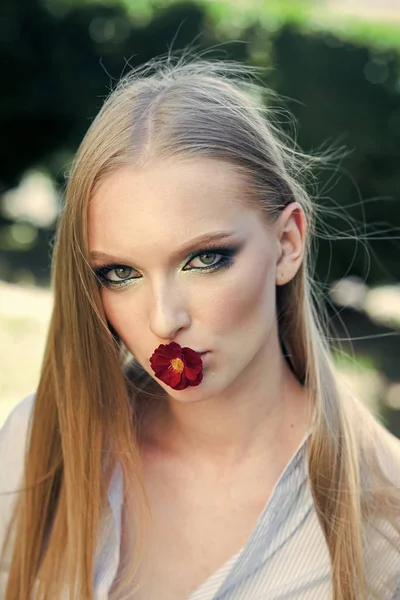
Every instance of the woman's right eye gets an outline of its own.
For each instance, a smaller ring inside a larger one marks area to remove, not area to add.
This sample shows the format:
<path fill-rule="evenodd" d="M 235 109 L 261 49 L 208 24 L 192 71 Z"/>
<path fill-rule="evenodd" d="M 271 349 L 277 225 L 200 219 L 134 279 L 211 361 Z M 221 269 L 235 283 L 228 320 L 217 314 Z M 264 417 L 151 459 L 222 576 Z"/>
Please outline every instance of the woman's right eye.
<path fill-rule="evenodd" d="M 125 285 L 134 279 L 138 279 L 129 275 L 135 270 L 130 267 L 125 266 L 121 265 L 110 265 L 96 269 L 95 270 L 95 274 L 102 284 L 109 286 L 118 286 Z"/>
<path fill-rule="evenodd" d="M 107 273 L 108 277 L 107 278 L 111 281 L 119 281 L 127 279 L 129 277 L 129 273 L 133 270 L 131 268 L 127 267 L 119 267 L 117 268 L 112 269 Z M 111 276 L 112 273 L 114 273 L 114 277 Z"/>

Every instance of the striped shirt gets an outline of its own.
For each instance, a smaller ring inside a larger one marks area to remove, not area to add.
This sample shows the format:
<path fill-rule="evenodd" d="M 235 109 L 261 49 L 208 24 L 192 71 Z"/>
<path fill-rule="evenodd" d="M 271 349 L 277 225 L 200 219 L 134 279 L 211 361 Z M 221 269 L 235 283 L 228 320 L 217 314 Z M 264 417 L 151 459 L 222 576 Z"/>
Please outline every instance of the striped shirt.
<path fill-rule="evenodd" d="M 331 564 L 327 545 L 316 512 L 308 479 L 307 462 L 307 453 L 310 430 L 305 436 L 281 475 L 246 544 L 190 595 L 188 600 L 329 600 L 333 598 L 331 579 Z M 0 548 L 3 541 L 6 526 L 9 520 L 16 495 L 5 495 L 1 492 L 16 489 L 21 482 L 25 444 L 29 433 L 28 427 L 34 399 L 33 394 L 21 402 L 12 412 L 0 432 Z M 123 480 L 121 467 L 117 465 L 112 477 L 108 492 L 108 506 L 102 517 L 95 558 L 93 589 L 95 600 L 106 600 L 118 569 L 121 532 L 121 513 L 123 497 Z M 378 592 L 377 600 L 400 600 L 400 555 L 382 535 L 375 534 L 369 538 L 365 556 L 368 567 L 369 582 Z M 1 565 L 0 578 L 0 599 L 4 597 L 10 557 Z M 387 524 L 386 534 L 393 537 L 393 532 Z M 400 471 L 400 462 L 394 466 Z"/>

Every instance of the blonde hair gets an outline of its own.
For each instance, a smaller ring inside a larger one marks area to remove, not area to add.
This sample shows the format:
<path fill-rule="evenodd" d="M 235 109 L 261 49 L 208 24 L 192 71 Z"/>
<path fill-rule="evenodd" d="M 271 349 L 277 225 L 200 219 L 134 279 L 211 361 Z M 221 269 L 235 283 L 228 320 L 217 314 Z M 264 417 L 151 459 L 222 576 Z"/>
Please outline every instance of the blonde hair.
<path fill-rule="evenodd" d="M 10 526 L 15 528 L 11 566 L 5 600 L 28 600 L 38 579 L 37 598 L 55 600 L 67 584 L 73 597 L 92 599 L 93 561 L 100 520 L 107 501 L 107 491 L 113 471 L 119 461 L 127 490 L 132 490 L 137 505 L 136 526 L 140 533 L 135 558 L 123 583 L 127 586 L 135 580 L 149 509 L 141 473 L 138 446 L 139 402 L 152 378 L 138 368 L 125 369 L 127 351 L 106 320 L 98 285 L 88 262 L 88 204 L 101 180 L 124 164 L 139 167 L 167 158 L 204 157 L 226 161 L 235 166 L 236 173 L 248 181 L 246 201 L 272 221 L 289 202 L 299 201 L 306 215 L 309 231 L 304 262 L 292 281 L 276 290 L 280 342 L 297 378 L 310 390 L 316 414 L 309 446 L 309 476 L 316 509 L 331 557 L 334 600 L 355 600 L 369 593 L 364 551 L 366 525 L 389 519 L 396 528 L 395 545 L 397 541 L 400 492 L 385 475 L 376 448 L 378 438 L 391 454 L 394 440 L 356 398 L 342 395 L 337 383 L 316 284 L 312 277 L 312 235 L 315 230 L 315 204 L 301 183 L 308 159 L 282 134 L 264 100 L 267 89 L 249 79 L 253 68 L 225 61 L 182 58 L 175 63 L 170 59 L 156 58 L 125 76 L 110 94 L 82 141 L 69 179 L 64 210 L 60 218 L 53 259 L 54 306 L 40 381 L 38 386 L 25 465 L 25 478 Z"/>

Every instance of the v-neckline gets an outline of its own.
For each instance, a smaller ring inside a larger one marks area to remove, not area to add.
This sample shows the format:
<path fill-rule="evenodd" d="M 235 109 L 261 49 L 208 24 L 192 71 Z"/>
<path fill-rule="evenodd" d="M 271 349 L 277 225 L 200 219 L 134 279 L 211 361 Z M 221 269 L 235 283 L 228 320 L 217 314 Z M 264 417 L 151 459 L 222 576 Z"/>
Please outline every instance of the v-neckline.
<path fill-rule="evenodd" d="M 268 519 L 268 513 L 272 510 L 278 513 L 281 508 L 277 497 L 285 481 L 296 468 L 303 455 L 303 450 L 312 430 L 310 427 L 278 479 L 265 505 L 256 521 L 248 540 L 239 550 L 219 567 L 202 583 L 192 591 L 187 600 L 212 600 L 218 592 L 223 589 L 227 581 L 231 581 L 233 575 L 237 578 L 242 570 L 251 562 L 255 550 L 260 543 L 257 535 L 261 523 Z M 108 598 L 108 593 L 112 585 L 118 569 L 120 555 L 119 551 L 121 538 L 122 505 L 124 497 L 124 480 L 121 466 L 118 462 L 111 479 L 108 491 L 109 517 L 113 523 L 113 527 L 108 519 L 102 523 L 102 530 L 96 551 L 95 572 L 94 584 L 97 593 L 96 598 Z M 110 548 L 109 544 L 119 550 L 110 555 Z M 112 555 L 111 564 L 106 564 L 110 559 Z"/>
<path fill-rule="evenodd" d="M 313 427 L 310 427 L 307 431 L 280 475 L 255 524 L 247 541 L 240 550 L 226 561 L 219 567 L 201 584 L 190 594 L 187 600 L 212 600 L 217 592 L 223 585 L 229 575 L 234 569 L 240 557 L 246 553 L 251 544 L 255 534 L 259 527 L 260 523 L 265 517 L 270 507 L 274 504 L 277 493 L 283 481 L 295 468 L 298 463 L 303 457 L 303 453 L 306 443 L 310 436 Z"/>
<path fill-rule="evenodd" d="M 239 551 L 219 567 L 199 586 L 191 593 L 187 600 L 212 600 L 228 574 L 231 570 L 242 552 L 245 550 L 246 543 Z"/>

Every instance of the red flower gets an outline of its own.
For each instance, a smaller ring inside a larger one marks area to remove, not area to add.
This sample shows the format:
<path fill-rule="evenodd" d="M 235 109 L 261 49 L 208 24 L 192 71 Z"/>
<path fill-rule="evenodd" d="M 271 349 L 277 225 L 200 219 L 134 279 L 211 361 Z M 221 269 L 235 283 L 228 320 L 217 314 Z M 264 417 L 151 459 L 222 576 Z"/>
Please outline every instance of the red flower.
<path fill-rule="evenodd" d="M 189 386 L 196 386 L 200 384 L 203 378 L 202 365 L 203 367 L 201 356 L 195 351 L 188 347 L 181 347 L 177 342 L 172 342 L 168 345 L 162 344 L 154 351 L 150 359 L 150 364 L 157 378 L 159 379 L 174 389 L 179 390 L 185 389 Z"/>

